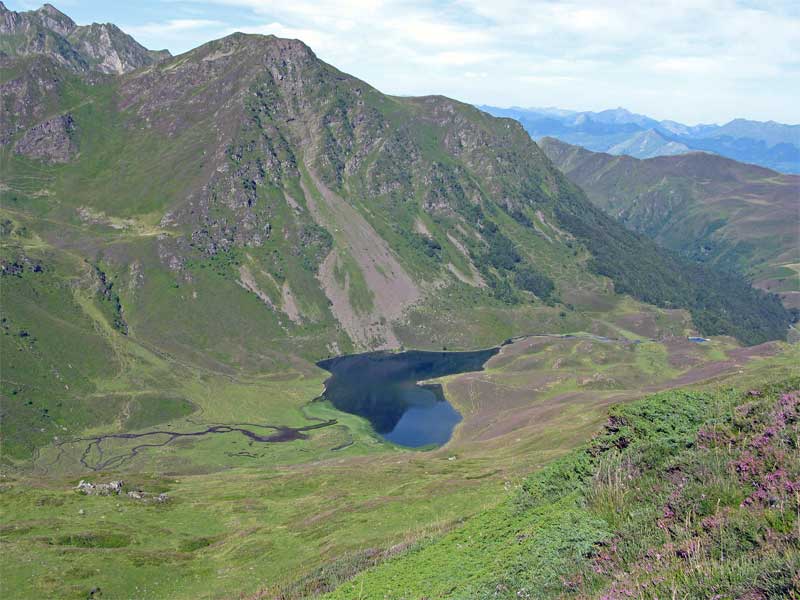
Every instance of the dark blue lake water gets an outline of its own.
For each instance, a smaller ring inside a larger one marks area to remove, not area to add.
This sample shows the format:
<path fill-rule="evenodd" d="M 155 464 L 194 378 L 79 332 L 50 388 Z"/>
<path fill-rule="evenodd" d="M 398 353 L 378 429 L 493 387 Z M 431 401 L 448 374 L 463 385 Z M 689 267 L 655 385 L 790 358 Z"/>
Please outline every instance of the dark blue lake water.
<path fill-rule="evenodd" d="M 331 372 L 331 377 L 327 380 L 324 395 L 337 409 L 364 417 L 383 438 L 400 445 L 411 447 L 440 446 L 448 441 L 462 416 L 445 398 L 440 385 L 420 385 L 418 381 L 464 372 L 481 370 L 485 362 L 498 352 L 498 348 L 471 352 L 439 352 L 411 351 L 399 353 L 377 352 L 337 357 L 319 362 L 318 366 Z"/>

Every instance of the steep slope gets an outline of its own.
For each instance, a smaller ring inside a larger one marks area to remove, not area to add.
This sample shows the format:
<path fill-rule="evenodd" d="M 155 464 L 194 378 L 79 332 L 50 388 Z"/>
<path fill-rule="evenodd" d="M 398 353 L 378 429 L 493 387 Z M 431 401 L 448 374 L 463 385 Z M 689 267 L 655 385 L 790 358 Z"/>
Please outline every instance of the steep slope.
<path fill-rule="evenodd" d="M 320 289 L 344 320 L 352 322 L 348 335 L 359 339 L 361 347 L 379 346 L 392 336 L 380 318 L 395 318 L 420 297 L 421 289 L 457 279 L 442 263 L 450 262 L 464 275 L 477 268 L 495 295 L 513 304 L 523 279 L 552 279 L 558 263 L 572 263 L 573 277 L 579 278 L 568 235 L 551 224 L 578 219 L 589 244 L 607 249 L 616 233 L 611 222 L 595 223 L 579 191 L 566 189 L 557 171 L 515 123 L 493 119 L 469 107 L 444 98 L 392 99 L 318 61 L 301 42 L 235 35 L 161 64 L 85 89 L 76 109 L 47 120 L 63 130 L 65 160 L 53 191 L 61 200 L 57 212 L 102 213 L 107 218 L 158 218 L 158 227 L 171 234 L 156 236 L 161 262 L 180 280 L 189 280 L 195 263 L 225 256 L 235 261 L 273 246 L 282 261 L 300 260 L 307 275 L 273 264 L 266 269 L 280 286 Z M 40 159 L 46 144 L 34 135 L 44 124 L 32 126 L 14 141 L 15 154 Z M 31 81 L 27 70 L 5 84 L 12 98 L 43 80 Z M 9 161 L 10 182 L 26 175 L 29 164 L 16 158 Z M 102 136 L 81 112 L 102 111 L 107 122 Z M 669 258 L 659 258 L 650 271 L 656 279 L 672 267 Z M 123 144 L 137 151 L 133 165 L 116 151 Z M 645 241 L 629 238 L 625 244 L 642 245 L 641 256 L 654 253 Z M 539 238 L 535 248 L 521 248 L 532 234 Z M 257 270 L 258 259 L 253 265 L 238 265 L 237 273 Z M 138 151 L 137 145 L 159 147 L 153 155 Z M 371 344 L 368 330 L 382 330 Z M 326 306 L 316 305 L 310 312 L 327 313 Z M 84 177 L 88 166 L 94 168 L 90 181 Z"/>
<path fill-rule="evenodd" d="M 800 550 L 797 533 L 798 496 L 797 425 L 800 414 L 800 381 L 796 378 L 746 392 L 727 390 L 666 392 L 612 410 L 605 428 L 591 443 L 526 479 L 504 505 L 484 511 L 438 539 L 418 544 L 344 583 L 324 598 L 560 598 L 569 597 L 610 599 L 670 597 L 678 590 L 684 597 L 791 598 L 797 593 Z M 322 582 L 328 576 L 335 583 L 336 569 L 320 570 Z"/>
<path fill-rule="evenodd" d="M 798 279 L 796 265 L 800 260 L 798 245 L 797 221 L 800 198 L 800 176 L 784 175 L 762 168 L 703 153 L 643 160 L 593 152 L 550 138 L 541 140 L 542 150 L 570 179 L 585 190 L 592 202 L 634 230 L 649 236 L 664 246 L 683 253 L 695 259 L 725 268 L 736 268 L 753 278 L 757 285 L 780 292 L 787 305 L 797 305 Z"/>
<path fill-rule="evenodd" d="M 593 151 L 647 158 L 672 155 L 693 150 L 704 151 L 788 173 L 800 173 L 800 125 L 787 125 L 772 121 L 764 122 L 736 119 L 724 125 L 703 125 L 689 126 L 669 120 L 659 121 L 621 108 L 597 112 L 581 112 L 552 109 L 480 106 L 480 108 L 496 116 L 503 116 L 517 119 L 534 139 L 553 137 L 568 143 L 582 146 Z"/>
<path fill-rule="evenodd" d="M 53 303 L 64 308 L 76 302 L 91 318 L 81 327 L 116 341 L 118 354 L 98 350 L 92 357 L 107 375 L 116 372 L 115 362 L 154 365 L 164 356 L 183 366 L 234 375 L 309 368 L 308 361 L 351 351 L 413 345 L 431 348 L 487 346 L 542 326 L 562 328 L 567 316 L 618 302 L 611 288 L 662 307 L 689 309 L 703 334 L 733 334 L 748 344 L 785 336 L 788 316 L 778 303 L 735 278 L 708 273 L 658 249 L 650 240 L 629 232 L 595 207 L 555 169 L 518 123 L 489 116 L 468 105 L 441 97 L 392 98 L 318 60 L 301 41 L 234 34 L 181 55 L 116 76 L 73 68 L 45 47 L 39 54 L 4 57 L 0 66 L 0 90 L 4 96 L 1 201 L 6 234 L 3 244 L 4 277 L 23 278 L 34 296 L 38 285 L 55 285 Z M 68 418 L 47 418 L 65 398 L 83 406 L 91 396 L 69 387 L 39 395 L 35 378 L 36 348 L 13 348 L 31 355 L 3 375 L 3 394 L 16 397 L 9 412 L 37 398 L 44 437 L 72 424 Z M 4 309 L 20 331 L 45 340 L 44 324 L 28 314 L 23 294 L 4 295 Z M 22 456 L 30 444 L 23 427 L 14 430 Z M 89 392 L 100 384 L 88 368 L 81 375 Z M 31 262 L 43 266 L 32 274 L 13 266 Z"/>

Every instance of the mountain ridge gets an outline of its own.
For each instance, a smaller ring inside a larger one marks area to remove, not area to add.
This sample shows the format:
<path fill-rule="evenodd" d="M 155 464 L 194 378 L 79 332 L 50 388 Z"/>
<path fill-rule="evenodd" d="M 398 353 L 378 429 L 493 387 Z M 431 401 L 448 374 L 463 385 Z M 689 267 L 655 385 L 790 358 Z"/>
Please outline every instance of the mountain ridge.
<path fill-rule="evenodd" d="M 542 138 L 541 147 L 558 168 L 584 189 L 593 202 L 634 230 L 652 237 L 662 245 L 700 260 L 746 273 L 758 286 L 778 291 L 788 306 L 797 306 L 797 275 L 792 273 L 792 266 L 799 261 L 795 226 L 800 177 L 796 175 L 785 175 L 759 166 L 742 163 L 713 154 L 698 152 L 644 159 L 593 152 L 552 138 Z"/>
<path fill-rule="evenodd" d="M 152 51 L 145 48 L 115 25 L 110 23 L 79 26 L 69 17 L 48 3 L 36 10 L 19 12 L 11 11 L 0 1 L 0 35 L 2 39 L 0 46 L 0 55 L 20 56 L 45 54 L 76 71 L 97 71 L 108 74 L 122 74 L 170 56 L 167 50 Z"/>
<path fill-rule="evenodd" d="M 157 202 L 164 212 L 158 226 L 182 232 L 158 240 L 161 259 L 180 278 L 187 262 L 205 260 L 227 252 L 263 247 L 275 227 L 269 218 L 281 196 L 293 197 L 308 212 L 289 215 L 282 235 L 316 240 L 303 246 L 320 261 L 332 241 L 328 238 L 337 225 L 319 211 L 320 200 L 328 212 L 353 204 L 354 198 L 384 198 L 384 209 L 396 213 L 385 223 L 361 221 L 363 231 L 371 227 L 373 241 L 381 237 L 375 227 L 392 227 L 396 218 L 411 221 L 433 217 L 426 237 L 461 264 L 475 263 L 481 237 L 462 237 L 460 245 L 471 249 L 466 257 L 444 234 L 430 235 L 438 219 L 474 229 L 474 218 L 496 222 L 480 209 L 489 199 L 525 228 L 553 209 L 563 214 L 568 203 L 553 201 L 564 192 L 577 203 L 574 212 L 584 211 L 579 191 L 566 191 L 539 148 L 514 124 L 488 121 L 474 108 L 442 97 L 391 98 L 321 62 L 303 42 L 234 33 L 167 61 L 149 64 L 106 83 L 124 123 L 115 124 L 146 138 L 151 130 L 170 141 L 189 136 L 190 146 L 207 157 L 198 173 L 178 195 Z M 34 126 L 15 113 L 9 121 L 28 131 L 14 143 L 17 151 L 35 158 L 46 151 L 36 146 L 35 127 L 57 132 L 64 142 L 51 161 L 81 164 L 81 119 L 70 113 Z M 345 262 L 357 264 L 347 288 L 361 287 L 361 308 L 369 312 L 375 292 L 362 278 L 369 271 L 373 283 L 382 279 L 361 256 L 354 232 L 346 239 L 342 213 L 338 217 Z M 503 272 L 525 262 L 504 233 L 497 242 L 512 259 L 498 256 L 482 277 L 505 291 Z M 402 272 L 390 257 L 402 245 L 421 243 L 407 231 L 395 231 L 394 251 L 386 247 L 384 270 Z M 142 198 L 122 205 L 121 198 L 110 205 L 101 203 L 91 208 L 130 217 L 141 209 Z M 91 186 L 112 190 L 117 172 L 101 170 Z M 327 281 L 329 296 L 341 297 L 346 290 L 333 291 L 332 275 L 316 274 L 317 281 Z M 412 115 L 419 122 L 410 128 L 395 119 L 398 114 Z M 398 203 L 419 197 L 421 213 Z M 188 158 L 165 156 L 179 170 Z M 608 223 L 596 223 L 594 234 L 601 240 Z M 462 267 L 462 276 L 475 270 L 473 266 Z M 373 324 L 364 323 L 361 340 Z M 401 173 L 423 174 L 410 180 Z M 351 322 L 358 311 L 349 310 Z M 213 79 L 215 86 L 201 84 Z"/>
<path fill-rule="evenodd" d="M 528 108 L 512 107 L 507 109 L 483 105 L 478 107 L 497 116 L 505 116 L 519 120 L 534 139 L 554 137 L 571 144 L 581 145 L 592 151 L 625 154 L 638 158 L 650 158 L 655 156 L 676 154 L 685 145 L 687 151 L 704 151 L 719 154 L 738 161 L 756 164 L 782 172 L 800 173 L 800 125 L 788 125 L 773 121 L 763 122 L 737 118 L 722 125 L 704 124 L 689 126 L 670 120 L 658 120 L 620 108 L 597 112 L 589 111 L 574 111 L 550 108 Z M 661 141 L 638 149 L 636 141 L 648 132 L 651 137 L 657 136 Z"/>

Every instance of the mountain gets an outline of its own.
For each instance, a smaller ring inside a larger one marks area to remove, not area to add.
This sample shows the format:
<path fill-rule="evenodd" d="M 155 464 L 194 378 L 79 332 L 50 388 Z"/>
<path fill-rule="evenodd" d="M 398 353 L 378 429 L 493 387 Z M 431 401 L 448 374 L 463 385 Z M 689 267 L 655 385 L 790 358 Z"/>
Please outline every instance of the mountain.
<path fill-rule="evenodd" d="M 632 124 L 642 128 L 650 128 L 659 124 L 656 121 L 644 115 L 633 113 L 621 107 L 614 109 L 608 109 L 603 111 L 583 113 L 584 112 L 574 112 L 572 122 L 575 124 L 589 120 L 606 124 L 621 125 Z"/>
<path fill-rule="evenodd" d="M 667 156 L 686 153 L 690 151 L 689 147 L 682 143 L 669 140 L 659 133 L 654 129 L 647 129 L 647 130 L 637 133 L 624 141 L 616 144 L 609 149 L 609 154 L 635 156 L 639 158 L 648 158 L 658 156 Z"/>
<path fill-rule="evenodd" d="M 800 251 L 797 244 L 797 218 L 800 176 L 782 174 L 753 165 L 741 163 L 715 155 L 697 152 L 645 160 L 594 152 L 550 138 L 540 140 L 540 146 L 557 167 L 585 191 L 592 202 L 633 230 L 651 237 L 661 245 L 720 268 L 740 270 L 755 281 L 757 286 L 779 292 L 787 306 L 797 306 L 800 299 L 800 284 L 795 267 L 800 260 Z"/>
<path fill-rule="evenodd" d="M 78 26 L 67 16 L 48 3 L 36 11 L 18 12 L 10 11 L 0 1 L 0 56 L 48 56 L 58 63 L 78 72 L 98 71 L 104 73 L 122 74 L 169 57 L 169 51 L 149 51 L 113 24 L 93 24 L 86 26 Z"/>
<path fill-rule="evenodd" d="M 538 589 L 504 580 L 509 575 L 549 577 L 564 594 L 559 576 L 631 531 L 667 536 L 657 525 L 666 498 L 636 497 L 636 523 L 618 529 L 620 509 L 602 511 L 609 523 L 599 523 L 588 486 L 603 463 L 577 461 L 582 471 L 552 469 L 554 507 L 545 507 L 516 489 L 548 464 L 572 453 L 602 427 L 609 406 L 625 407 L 645 394 L 668 391 L 661 400 L 614 413 L 616 430 L 588 461 L 627 448 L 624 505 L 653 481 L 670 481 L 665 497 L 682 483 L 672 460 L 681 449 L 694 450 L 689 432 L 705 410 L 715 423 L 741 414 L 725 402 L 734 386 L 762 393 L 754 381 L 796 371 L 797 348 L 782 341 L 791 316 L 774 296 L 752 288 L 742 277 L 699 265 L 630 230 L 600 210 L 557 169 L 516 120 L 499 119 L 447 97 L 391 97 L 321 61 L 301 41 L 237 34 L 122 72 L 106 72 L 69 37 L 70 24 L 47 8 L 3 18 L 38 23 L 49 42 L 0 55 L 0 451 L 3 560 L 0 569 L 5 595 L 15 598 L 304 598 L 332 591 L 357 574 L 414 556 L 411 597 L 433 593 L 445 597 L 537 597 Z M 745 542 L 733 560 L 755 559 L 751 573 L 768 569 L 773 582 L 791 555 L 763 556 L 761 540 L 769 544 L 797 511 L 789 504 L 736 531 Z M 451 435 L 445 444 L 406 448 L 379 433 L 415 420 L 425 430 L 445 408 Z M 740 504 L 740 489 L 725 481 L 686 498 L 720 513 Z M 713 547 L 686 516 L 702 514 L 693 504 L 675 520 L 682 541 Z M 378 584 L 343 597 L 398 597 Z M 686 385 L 709 387 L 714 396 L 669 391 Z M 637 574 L 639 555 L 624 547 L 630 560 L 619 572 Z M 469 539 L 434 546 L 434 541 L 462 531 Z M 351 382 L 329 380 L 338 363 Z M 352 402 L 370 410 L 347 412 L 347 386 Z M 715 476 L 736 474 L 717 460 Z M 794 476 L 779 459 L 769 469 Z M 18 47 L 19 38 L 9 34 L 4 47 Z M 726 538 L 725 555 L 740 547 Z"/>
<path fill-rule="evenodd" d="M 482 106 L 478 107 L 494 115 L 517 119 L 534 139 L 553 137 L 568 143 L 582 146 L 593 151 L 644 158 L 696 151 L 710 152 L 742 162 L 752 163 L 786 173 L 800 173 L 800 125 L 787 125 L 772 121 L 764 122 L 736 119 L 724 125 L 705 125 L 689 126 L 669 120 L 659 121 L 621 108 L 597 112 L 580 112 L 549 108 L 502 108 Z"/>
<path fill-rule="evenodd" d="M 735 138 L 747 138 L 764 142 L 770 147 L 782 144 L 798 145 L 800 141 L 800 126 L 790 126 L 772 121 L 762 122 L 743 119 L 733 119 L 728 123 L 717 128 L 707 128 L 695 137 L 710 138 L 730 137 Z"/>
<path fill-rule="evenodd" d="M 712 272 L 662 250 L 646 238 L 629 231 L 595 207 L 552 164 L 517 123 L 443 97 L 400 98 L 388 96 L 320 61 L 303 42 L 235 33 L 178 56 L 118 74 L 97 73 L 105 62 L 80 61 L 83 54 L 55 53 L 48 42 L 1 58 L 0 87 L 3 96 L 2 147 L 3 283 L 7 329 L 23 343 L 4 367 L 3 393 L 18 397 L 4 433 L 23 455 L 55 428 L 97 418 L 85 399 L 93 388 L 91 373 L 116 370 L 103 328 L 121 332 L 128 341 L 186 362 L 222 370 L 268 372 L 298 360 L 317 360 L 335 354 L 408 345 L 463 347 L 499 342 L 498 322 L 515 334 L 528 330 L 530 321 L 590 309 L 612 290 L 658 306 L 688 309 L 703 335 L 733 335 L 750 344 L 785 337 L 789 317 L 775 298 L 754 290 L 737 277 Z M 75 35 L 74 23 L 49 6 L 31 13 L 3 13 L 15 32 L 36 28 L 52 41 Z M 34 384 L 49 367 L 65 379 Z M 83 339 L 88 352 L 63 344 L 67 338 Z M 26 403 L 30 396 L 46 402 L 46 414 Z M 74 399 L 71 417 L 61 402 L 65 394 Z M 64 374 L 62 364 L 79 365 Z"/>

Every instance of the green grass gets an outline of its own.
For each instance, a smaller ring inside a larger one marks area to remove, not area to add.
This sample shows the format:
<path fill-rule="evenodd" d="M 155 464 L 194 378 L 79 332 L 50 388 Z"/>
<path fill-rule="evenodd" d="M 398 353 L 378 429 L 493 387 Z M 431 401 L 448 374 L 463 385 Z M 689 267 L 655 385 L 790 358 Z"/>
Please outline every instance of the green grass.
<path fill-rule="evenodd" d="M 5 589 L 15 590 L 16 597 L 53 596 L 76 597 L 99 585 L 109 597 L 121 597 L 138 587 L 144 597 L 220 598 L 299 576 L 315 564 L 364 547 L 381 546 L 391 539 L 410 538 L 476 510 L 489 489 L 497 489 L 497 482 L 460 480 L 449 493 L 430 495 L 442 478 L 459 480 L 467 467 L 449 462 L 404 461 L 366 470 L 357 464 L 338 465 L 334 460 L 324 469 L 284 471 L 265 466 L 213 475 L 197 475 L 151 481 L 133 475 L 146 488 L 165 489 L 172 500 L 166 505 L 145 505 L 124 497 L 83 497 L 70 490 L 70 480 L 54 480 L 44 488 L 27 479 L 5 481 L 2 499 L 4 516 L 13 516 L 14 527 L 2 531 L 7 553 L 15 558 L 4 562 L 2 576 Z M 36 556 L 33 573 L 23 574 L 11 566 L 25 563 Z M 87 547 L 81 555 L 61 551 L 65 543 Z M 112 534 L 128 537 L 128 543 L 111 550 Z M 55 568 L 62 574 L 58 581 L 47 576 Z M 52 543 L 52 531 L 59 531 L 58 543 Z M 168 569 L 179 569 L 170 575 Z"/>
<path fill-rule="evenodd" d="M 7 470 L 0 491 L 5 559 L 0 577 L 16 597 L 82 597 L 98 585 L 107 597 L 120 597 L 136 589 L 141 597 L 220 598 L 264 590 L 321 589 L 343 583 L 356 572 L 410 552 L 436 552 L 437 560 L 455 560 L 454 547 L 438 546 L 437 538 L 462 532 L 461 545 L 482 541 L 471 562 L 476 578 L 470 590 L 480 590 L 484 576 L 516 560 L 517 534 L 527 535 L 525 548 L 541 560 L 564 556 L 555 572 L 567 570 L 574 549 L 608 530 L 600 521 L 608 510 L 594 516 L 581 514 L 574 491 L 540 513 L 546 527 L 537 530 L 516 504 L 516 487 L 529 473 L 570 452 L 602 424 L 607 393 L 589 389 L 555 413 L 544 413 L 514 435 L 476 443 L 469 423 L 486 406 L 493 406 L 499 416 L 515 408 L 510 399 L 494 391 L 473 399 L 456 377 L 446 382 L 447 395 L 466 417 L 452 444 L 437 452 L 407 452 L 377 440 L 365 420 L 337 412 L 328 403 L 307 403 L 320 392 L 323 375 L 288 373 L 235 379 L 166 362 L 178 370 L 173 385 L 198 408 L 190 417 L 194 422 L 274 422 L 302 426 L 312 418 L 340 420 L 337 426 L 314 431 L 308 440 L 259 446 L 236 434 L 184 440 L 143 453 L 114 472 L 89 474 L 75 462 L 83 446 L 69 445 L 57 462 L 55 448 L 43 449 L 34 472 Z M 562 361 L 556 373 L 567 370 L 573 378 L 543 395 L 530 395 L 518 411 L 565 391 L 581 389 L 574 382 L 601 369 L 612 370 L 626 361 L 635 366 L 635 353 L 617 346 L 582 340 L 557 339 L 531 352 L 507 355 L 506 362 L 488 369 L 485 377 L 504 386 L 530 385 L 526 380 Z M 170 495 L 166 505 L 143 504 L 125 497 L 83 497 L 71 490 L 79 478 L 101 481 L 122 477 L 127 486 Z M 143 357 L 116 381 L 101 382 L 97 394 L 119 394 L 138 378 L 160 377 L 159 363 Z M 778 376 L 794 363 L 788 354 L 759 365 Z M 463 530 L 474 522 L 510 535 L 498 546 L 482 528 Z M 180 416 L 158 426 L 187 431 L 200 427 Z M 132 340 L 111 332 L 122 356 Z M 573 536 L 549 546 L 543 542 L 560 532 Z M 106 445 L 108 455 L 125 450 L 125 443 Z M 99 433 L 114 429 L 100 422 L 90 432 Z M 123 535 L 127 545 L 102 547 L 118 538 Z M 429 567 L 418 566 L 421 577 Z"/>
<path fill-rule="evenodd" d="M 362 573 L 326 598 L 476 598 L 561 597 L 572 593 L 584 597 L 667 597 L 677 590 L 689 597 L 750 594 L 784 595 L 797 590 L 796 574 L 800 559 L 798 500 L 781 485 L 774 488 L 778 503 L 744 500 L 756 496 L 750 478 L 769 488 L 772 477 L 791 479 L 800 473 L 796 457 L 799 379 L 762 387 L 757 397 L 727 388 L 708 392 L 668 392 L 613 409 L 606 430 L 588 445 L 531 476 L 509 500 L 472 518 L 462 527 Z M 750 464 L 750 445 L 757 439 L 767 439 L 773 448 L 760 451 L 753 469 L 762 471 L 743 478 L 730 464 Z M 768 433 L 774 419 L 779 423 L 777 437 Z"/>
<path fill-rule="evenodd" d="M 481 520 L 511 534 L 526 514 L 505 504 L 518 482 L 581 445 L 602 422 L 607 405 L 635 399 L 645 385 L 667 387 L 691 367 L 671 364 L 685 355 L 704 366 L 735 344 L 714 340 L 713 351 L 660 341 L 634 347 L 627 341 L 685 334 L 690 325 L 686 312 L 654 308 L 614 294 L 609 280 L 588 271 L 588 249 L 561 229 L 556 207 L 568 200 L 580 221 L 583 199 L 555 188 L 556 174 L 521 129 L 491 119 L 471 107 L 444 99 L 391 99 L 313 59 L 298 71 L 307 82 L 308 129 L 282 108 L 289 95 L 263 66 L 269 42 L 240 35 L 160 65 L 146 75 L 155 79 L 138 90 L 135 78 L 89 84 L 60 72 L 55 94 L 44 99 L 46 115 L 73 114 L 80 153 L 70 164 L 48 165 L 0 150 L 2 259 L 14 272 L 2 276 L 3 477 L 0 481 L 3 553 L 2 584 L 15 597 L 85 597 L 98 586 L 105 597 L 220 598 L 267 589 L 301 590 L 340 584 L 354 572 L 403 554 L 438 547 L 443 562 L 453 556 L 432 540 Z M 319 358 L 361 350 L 335 319 L 317 272 L 321 261 L 334 250 L 354 313 L 370 313 L 377 305 L 364 277 L 368 256 L 357 256 L 341 226 L 362 216 L 423 292 L 419 301 L 391 325 L 402 345 L 429 349 L 490 347 L 518 334 L 583 332 L 625 339 L 604 343 L 585 336 L 516 342 L 483 372 L 444 380 L 448 397 L 464 416 L 450 445 L 415 453 L 381 441 L 362 419 L 315 401 L 327 375 L 312 364 Z M 524 548 L 561 571 L 608 527 L 583 511 L 578 494 L 568 494 L 541 510 L 542 530 L 525 530 Z M 559 301 L 550 304 L 512 287 L 508 296 L 459 281 L 444 269 L 449 261 L 464 272 L 485 255 L 489 221 L 503 232 L 495 263 L 474 265 L 501 281 L 514 279 L 502 260 L 515 255 L 554 281 Z M 121 437 L 90 443 L 97 435 L 159 431 L 193 433 L 217 423 L 300 427 L 333 419 L 337 424 L 312 430 L 306 438 L 284 443 L 259 444 L 236 432 L 173 439 L 161 433 L 135 453 L 142 440 Z M 170 494 L 170 503 L 155 505 L 123 497 L 82 497 L 72 490 L 79 479 L 125 479 L 129 486 Z M 222 46 L 235 50 L 236 68 L 186 90 L 188 68 Z M 486 538 L 473 556 L 476 591 L 491 569 L 517 564 L 513 548 Z M 343 199 L 326 206 L 310 170 Z M 300 318 L 292 320 L 282 303 L 285 284 L 297 300 Z M 241 267 L 246 267 L 269 302 L 243 285 Z M 98 294 L 99 275 L 91 265 L 100 267 L 114 294 Z M 227 110 L 239 90 L 247 97 L 240 112 Z M 129 110 L 116 110 L 130 90 L 139 94 Z M 437 243 L 413 233 L 419 219 Z M 113 470 L 97 472 L 90 469 L 118 457 Z M 447 238 L 448 232 L 466 246 L 470 259 Z M 784 356 L 772 359 L 777 372 L 786 368 Z M 452 146 L 461 133 L 475 143 Z M 630 277 L 649 268 L 632 262 Z M 24 65 L 6 76 L 30 76 Z M 312 200 L 322 216 L 311 216 Z M 546 234 L 530 230 L 526 218 Z"/>

